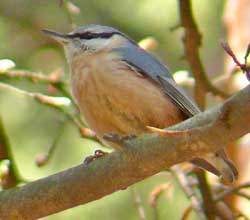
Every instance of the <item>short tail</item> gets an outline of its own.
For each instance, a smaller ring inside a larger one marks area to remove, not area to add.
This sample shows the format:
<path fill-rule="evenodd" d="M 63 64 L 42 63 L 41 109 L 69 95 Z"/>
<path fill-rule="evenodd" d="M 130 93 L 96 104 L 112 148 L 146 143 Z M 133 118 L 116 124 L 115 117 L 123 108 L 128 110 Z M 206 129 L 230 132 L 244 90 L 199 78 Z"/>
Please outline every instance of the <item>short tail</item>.
<path fill-rule="evenodd" d="M 231 183 L 235 181 L 236 180 L 238 176 L 238 172 L 237 169 L 232 162 L 227 156 L 224 150 L 223 149 L 213 154 L 209 154 L 205 156 L 207 157 L 197 158 L 193 159 L 191 162 L 196 165 L 218 176 L 222 178 L 223 181 L 227 183 Z"/>

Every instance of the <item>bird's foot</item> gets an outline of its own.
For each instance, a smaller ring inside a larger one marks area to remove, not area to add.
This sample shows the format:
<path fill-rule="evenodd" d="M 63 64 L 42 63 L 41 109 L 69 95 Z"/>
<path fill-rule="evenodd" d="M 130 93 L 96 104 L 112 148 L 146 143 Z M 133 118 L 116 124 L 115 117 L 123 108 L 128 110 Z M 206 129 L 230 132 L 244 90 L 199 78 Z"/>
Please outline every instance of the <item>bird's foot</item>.
<path fill-rule="evenodd" d="M 84 161 L 84 165 L 88 165 L 89 164 L 95 160 L 108 154 L 108 153 L 101 150 L 95 150 L 94 155 L 91 155 L 85 158 Z"/>

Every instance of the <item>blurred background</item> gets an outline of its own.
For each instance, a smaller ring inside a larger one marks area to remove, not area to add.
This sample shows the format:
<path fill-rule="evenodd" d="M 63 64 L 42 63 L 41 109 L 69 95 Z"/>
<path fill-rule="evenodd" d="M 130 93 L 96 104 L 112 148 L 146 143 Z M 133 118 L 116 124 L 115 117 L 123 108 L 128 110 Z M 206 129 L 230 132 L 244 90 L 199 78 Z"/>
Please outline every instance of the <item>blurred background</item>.
<path fill-rule="evenodd" d="M 14 62 L 17 70 L 25 70 L 49 75 L 59 71 L 63 80 L 67 82 L 69 75 L 62 48 L 56 43 L 42 34 L 41 29 L 51 29 L 61 32 L 68 32 L 72 30 L 72 23 L 78 26 L 92 23 L 113 26 L 124 32 L 137 41 L 150 37 L 154 38 L 158 45 L 153 51 L 169 68 L 173 72 L 189 70 L 188 64 L 183 57 L 182 28 L 176 28 L 180 22 L 177 0 L 128 0 L 124 1 L 118 0 L 73 0 L 67 3 L 57 0 L 0 0 L 0 59 L 9 59 Z M 63 111 L 42 104 L 32 98 L 11 90 L 0 88 L 0 115 L 4 137 L 7 141 L 10 148 L 15 170 L 19 174 L 20 178 L 29 181 L 44 177 L 79 164 L 96 149 L 102 147 L 93 140 L 81 137 L 77 127 L 65 115 Z M 138 198 L 147 219 L 180 219 L 189 202 L 174 178 L 163 172 L 139 183 L 130 188 L 118 192 L 94 202 L 59 213 L 43 219 L 49 220 L 90 219 L 104 219 L 115 220 L 140 219 L 138 212 Z M 202 60 L 210 77 L 214 77 L 223 74 L 226 68 L 223 50 L 220 45 L 221 40 L 226 39 L 226 27 L 223 19 L 227 1 L 219 0 L 193 0 L 193 9 L 195 18 L 203 38 L 201 53 Z M 62 92 L 45 83 L 38 83 L 33 80 L 7 77 L 0 74 L 0 81 L 30 92 L 37 92 L 48 95 L 63 96 Z M 168 184 L 158 198 L 156 207 L 152 207 L 150 200 L 153 191 L 163 184 Z M 50 151 L 52 146 L 53 152 L 44 166 L 38 167 L 36 161 L 40 159 Z M 66 82 L 65 89 L 69 91 L 69 86 Z M 62 108 L 72 112 L 70 107 Z M 2 161 L 2 167 L 9 161 Z M 196 219 L 193 213 L 190 219 Z"/>

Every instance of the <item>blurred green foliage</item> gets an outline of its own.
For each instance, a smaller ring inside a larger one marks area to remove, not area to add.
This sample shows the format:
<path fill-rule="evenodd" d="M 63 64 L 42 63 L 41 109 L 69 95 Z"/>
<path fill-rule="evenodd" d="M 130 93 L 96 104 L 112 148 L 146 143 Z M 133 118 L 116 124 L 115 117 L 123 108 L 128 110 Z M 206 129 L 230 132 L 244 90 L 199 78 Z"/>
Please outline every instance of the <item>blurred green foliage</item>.
<path fill-rule="evenodd" d="M 10 142 L 16 163 L 21 174 L 25 179 L 32 180 L 37 179 L 81 163 L 84 157 L 92 153 L 96 148 L 100 148 L 99 143 L 81 138 L 77 129 L 62 113 L 31 98 L 5 89 L 0 89 L 0 115 Z M 56 42 L 52 41 L 42 34 L 40 30 L 46 28 L 64 32 L 71 31 L 71 26 L 66 9 L 60 6 L 60 0 L 0 0 L 0 59 L 7 58 L 14 60 L 18 68 L 49 74 L 60 67 L 65 69 L 64 79 L 68 79 L 68 72 L 62 49 Z M 183 59 L 182 28 L 173 31 L 169 29 L 179 24 L 178 0 L 128 0 L 124 1 L 118 0 L 76 0 L 72 2 L 82 10 L 80 14 L 72 15 L 73 22 L 78 25 L 93 23 L 98 23 L 116 27 L 138 41 L 149 36 L 154 36 L 160 45 L 155 52 L 170 68 L 173 72 L 179 70 L 188 69 L 187 64 Z M 203 36 L 203 42 L 201 51 L 202 57 L 208 71 L 212 75 L 220 73 L 223 68 L 222 51 L 219 45 L 220 38 L 225 38 L 222 25 L 222 17 L 224 2 L 220 0 L 204 1 L 194 0 L 193 4 L 195 17 Z M 127 189 L 86 205 L 68 210 L 44 219 L 58 220 L 63 219 L 107 219 L 116 220 L 139 219 L 131 189 Z M 167 197 L 164 193 L 160 198 L 157 208 L 159 219 L 179 219 L 188 203 L 188 202 L 177 184 L 171 197 Z M 159 184 L 168 181 L 167 177 L 163 175 L 157 175 L 134 185 L 141 196 L 147 219 L 154 219 L 154 211 L 149 204 L 149 193 Z M 35 91 L 48 94 L 48 89 L 46 85 L 41 85 L 24 80 L 11 80 L 3 79 L 3 81 L 28 91 Z M 57 147 L 49 163 L 42 168 L 38 168 L 35 164 L 35 157 L 40 153 L 46 153 L 51 145 L 56 141 Z"/>

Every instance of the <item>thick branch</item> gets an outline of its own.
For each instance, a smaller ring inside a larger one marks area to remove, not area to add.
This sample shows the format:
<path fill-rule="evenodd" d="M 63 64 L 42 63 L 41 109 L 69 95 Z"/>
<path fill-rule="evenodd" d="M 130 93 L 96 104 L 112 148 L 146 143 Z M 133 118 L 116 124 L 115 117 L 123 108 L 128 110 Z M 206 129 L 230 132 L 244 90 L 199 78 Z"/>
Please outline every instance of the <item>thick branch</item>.
<path fill-rule="evenodd" d="M 80 165 L 57 174 L 36 181 L 19 188 L 14 188 L 1 192 L 0 197 L 0 219 L 37 219 L 78 205 L 83 204 L 96 200 L 114 192 L 125 188 L 139 181 L 157 173 L 177 163 L 189 160 L 203 153 L 214 152 L 220 149 L 220 148 L 246 134 L 250 132 L 250 90 L 250 85 L 228 100 L 223 105 L 197 115 L 190 119 L 172 127 L 171 130 L 182 130 L 183 132 L 170 133 L 169 137 L 160 137 L 154 134 L 127 140 L 124 143 L 126 150 L 114 152 L 87 165 Z"/>

